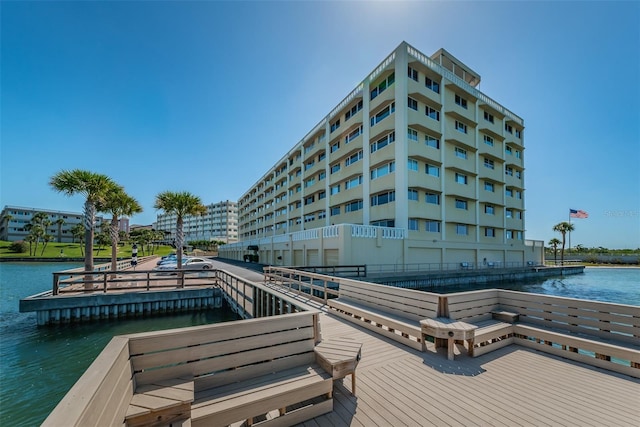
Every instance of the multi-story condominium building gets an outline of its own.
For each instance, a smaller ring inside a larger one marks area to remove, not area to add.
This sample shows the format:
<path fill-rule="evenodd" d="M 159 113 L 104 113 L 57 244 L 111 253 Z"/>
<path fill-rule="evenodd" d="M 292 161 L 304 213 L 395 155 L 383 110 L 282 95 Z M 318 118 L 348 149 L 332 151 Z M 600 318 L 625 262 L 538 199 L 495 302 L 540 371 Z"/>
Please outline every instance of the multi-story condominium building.
<path fill-rule="evenodd" d="M 0 215 L 0 240 L 12 241 L 25 240 L 29 234 L 28 226 L 36 213 L 45 213 L 50 224 L 45 232 L 52 237 L 54 242 L 70 243 L 74 241 L 73 235 L 71 229 L 78 224 L 83 223 L 83 213 L 68 212 L 53 210 L 13 206 L 5 206 Z M 100 224 L 104 221 L 102 216 L 96 216 L 96 224 Z"/>
<path fill-rule="evenodd" d="M 203 215 L 188 215 L 183 218 L 183 229 L 185 242 L 200 240 L 217 240 L 229 243 L 238 241 L 238 206 L 237 202 L 227 200 L 211 204 L 206 206 L 207 212 Z M 162 213 L 164 214 L 158 214 L 155 226 L 156 230 L 165 231 L 165 240 L 174 241 L 176 237 L 176 222 L 177 218 L 175 214 Z"/>
<path fill-rule="evenodd" d="M 524 239 L 524 120 L 478 90 L 480 75 L 442 48 L 429 57 L 403 42 L 341 102 L 251 187 L 239 200 L 239 235 L 242 242 L 222 248 L 221 256 L 241 258 L 248 244 L 259 250 L 263 263 L 301 265 L 367 263 L 443 263 L 490 265 L 525 262 L 530 259 Z M 369 244 L 359 243 L 364 238 Z"/>

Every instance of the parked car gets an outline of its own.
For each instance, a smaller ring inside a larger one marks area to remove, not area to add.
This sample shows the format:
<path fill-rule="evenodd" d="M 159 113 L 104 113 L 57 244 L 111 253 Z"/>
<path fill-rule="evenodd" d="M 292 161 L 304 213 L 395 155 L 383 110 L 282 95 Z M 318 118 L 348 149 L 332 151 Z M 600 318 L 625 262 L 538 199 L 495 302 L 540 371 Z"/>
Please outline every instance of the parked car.
<path fill-rule="evenodd" d="M 212 261 L 205 258 L 193 257 L 190 258 L 184 259 L 183 258 L 182 269 L 189 270 L 208 270 L 212 269 L 214 265 Z M 173 270 L 177 269 L 177 262 L 175 261 L 159 265 L 153 269 L 155 271 L 162 271 Z"/>
<path fill-rule="evenodd" d="M 161 265 L 171 263 L 177 263 L 177 254 L 173 253 L 168 255 L 164 256 L 159 260 L 158 259 L 157 265 Z M 184 261 L 187 257 L 184 257 L 183 260 Z"/>

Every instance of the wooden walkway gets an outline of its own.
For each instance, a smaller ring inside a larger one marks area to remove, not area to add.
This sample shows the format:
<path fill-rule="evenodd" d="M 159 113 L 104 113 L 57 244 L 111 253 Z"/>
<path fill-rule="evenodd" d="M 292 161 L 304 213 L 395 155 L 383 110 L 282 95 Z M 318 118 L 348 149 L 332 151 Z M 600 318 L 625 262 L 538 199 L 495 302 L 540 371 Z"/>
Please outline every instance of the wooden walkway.
<path fill-rule="evenodd" d="M 362 359 L 357 369 L 357 397 L 350 395 L 351 377 L 336 382 L 333 412 L 302 424 L 309 427 L 328 426 L 596 426 L 640 426 L 640 379 L 630 377 L 515 345 L 511 345 L 476 358 L 469 357 L 462 346 L 455 348 L 455 361 L 447 360 L 446 348 L 436 349 L 429 343 L 427 353 L 419 352 L 331 314 L 327 307 L 306 299 L 308 304 L 323 311 L 321 318 L 321 329 L 323 338 L 347 337 L 363 343 Z"/>

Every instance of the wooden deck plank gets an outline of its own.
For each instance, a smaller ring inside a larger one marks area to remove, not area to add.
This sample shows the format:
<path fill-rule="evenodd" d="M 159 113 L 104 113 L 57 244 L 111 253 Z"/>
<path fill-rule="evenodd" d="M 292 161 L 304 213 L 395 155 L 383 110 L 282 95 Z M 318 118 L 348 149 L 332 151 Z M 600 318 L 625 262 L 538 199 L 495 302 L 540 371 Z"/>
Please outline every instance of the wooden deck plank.
<path fill-rule="evenodd" d="M 422 353 L 330 314 L 324 313 L 321 317 L 323 338 L 344 337 L 363 343 L 362 358 L 357 370 L 359 391 L 357 399 L 352 400 L 338 392 L 334 394 L 334 412 L 344 424 L 338 424 L 334 416 L 331 422 L 335 425 L 469 425 L 523 426 L 590 425 L 636 425 L 640 417 L 640 409 L 636 409 L 640 394 L 640 380 L 518 346 L 510 346 L 476 358 L 469 358 L 457 348 L 455 361 L 447 362 L 444 352 Z M 321 426 L 328 420 L 326 415 L 316 419 Z M 428 398 L 420 398 L 429 390 Z"/>

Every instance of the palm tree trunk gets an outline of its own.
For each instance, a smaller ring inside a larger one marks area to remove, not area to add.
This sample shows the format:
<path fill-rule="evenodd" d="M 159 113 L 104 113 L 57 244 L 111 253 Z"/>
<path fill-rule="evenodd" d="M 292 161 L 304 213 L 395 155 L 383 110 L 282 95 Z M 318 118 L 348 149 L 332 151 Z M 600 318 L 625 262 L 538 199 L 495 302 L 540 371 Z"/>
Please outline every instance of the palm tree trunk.
<path fill-rule="evenodd" d="M 85 258 L 84 267 L 86 272 L 90 272 L 94 270 L 93 253 L 94 225 L 95 219 L 95 205 L 88 200 L 84 204 L 84 216 L 85 238 Z M 85 282 L 90 282 L 85 284 L 85 290 L 93 290 L 93 282 L 92 284 L 93 276 L 91 275 L 85 275 Z"/>
<path fill-rule="evenodd" d="M 565 245 L 565 241 L 566 233 L 562 233 L 562 241 L 561 258 L 561 264 L 563 267 L 564 263 L 564 257 Z"/>
<path fill-rule="evenodd" d="M 114 215 L 111 221 L 110 231 L 112 244 L 111 257 L 111 271 L 117 271 L 117 250 L 119 238 L 118 227 L 118 218 Z"/>
<path fill-rule="evenodd" d="M 177 219 L 176 229 L 177 261 L 177 267 L 178 269 L 182 268 L 183 243 L 184 239 L 183 226 L 183 219 L 179 216 Z"/>

